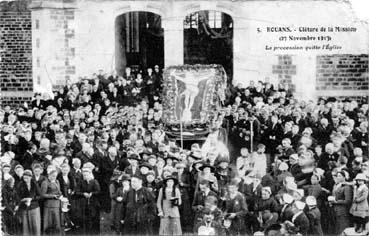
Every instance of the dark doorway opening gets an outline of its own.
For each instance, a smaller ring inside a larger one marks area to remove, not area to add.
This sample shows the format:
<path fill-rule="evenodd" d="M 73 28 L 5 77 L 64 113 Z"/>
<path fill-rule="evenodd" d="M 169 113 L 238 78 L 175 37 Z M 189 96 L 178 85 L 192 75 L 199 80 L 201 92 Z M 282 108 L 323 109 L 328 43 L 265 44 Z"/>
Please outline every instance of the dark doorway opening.
<path fill-rule="evenodd" d="M 230 82 L 233 74 L 233 20 L 231 16 L 222 12 L 216 11 L 199 11 L 187 15 L 184 21 L 184 64 L 219 64 L 223 66 L 229 78 Z"/>
<path fill-rule="evenodd" d="M 164 33 L 161 24 L 161 16 L 151 12 L 135 11 L 133 12 L 129 12 L 118 16 L 115 21 L 115 34 L 116 38 L 115 51 L 115 64 L 118 75 L 122 75 L 127 66 L 136 67 L 143 70 L 150 67 L 152 68 L 156 65 L 159 65 L 161 69 L 164 64 Z"/>

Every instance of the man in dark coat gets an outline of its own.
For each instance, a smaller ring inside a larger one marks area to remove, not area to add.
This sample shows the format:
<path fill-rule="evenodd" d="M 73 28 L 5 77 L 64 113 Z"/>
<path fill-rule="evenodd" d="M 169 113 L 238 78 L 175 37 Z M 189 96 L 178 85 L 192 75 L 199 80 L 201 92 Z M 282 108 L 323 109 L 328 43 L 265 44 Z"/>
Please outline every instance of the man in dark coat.
<path fill-rule="evenodd" d="M 81 160 L 82 165 L 87 162 L 92 162 L 93 157 L 92 156 L 90 152 L 90 148 L 91 148 L 89 144 L 88 143 L 84 143 L 83 146 L 82 150 L 75 155 L 75 157 Z"/>
<path fill-rule="evenodd" d="M 116 148 L 113 146 L 111 146 L 108 151 L 108 157 L 107 157 L 101 161 L 100 174 L 100 180 L 99 182 L 101 186 L 101 197 L 100 197 L 102 209 L 106 211 L 105 212 L 109 213 L 111 209 L 110 199 L 109 192 L 109 186 L 110 180 L 113 174 L 114 168 L 115 170 L 118 166 L 119 162 L 118 161 Z"/>
<path fill-rule="evenodd" d="M 40 189 L 41 187 L 41 183 L 48 179 L 43 175 L 42 176 L 43 170 L 42 166 L 38 163 L 35 163 L 32 167 L 33 172 L 34 176 L 33 174 L 33 179 L 38 186 Z"/>
<path fill-rule="evenodd" d="M 312 235 L 323 236 L 323 231 L 321 225 L 321 213 L 319 209 L 318 207 L 317 209 L 317 202 L 314 196 L 309 196 L 306 198 L 306 202 L 307 204 L 309 209 L 308 210 L 306 213 L 310 223 L 309 234 Z"/>
<path fill-rule="evenodd" d="M 23 234 L 26 235 L 41 235 L 41 219 L 39 205 L 39 201 L 41 198 L 41 191 L 37 184 L 32 180 L 32 172 L 29 170 L 25 170 L 24 173 L 23 178 L 16 187 L 17 201 L 17 205 L 19 205 L 18 213 L 21 217 L 22 226 Z"/>
<path fill-rule="evenodd" d="M 225 219 L 231 222 L 229 229 L 229 233 L 232 235 L 245 234 L 246 232 L 245 221 L 245 217 L 248 213 L 248 209 L 245 198 L 242 193 L 237 191 L 238 187 L 238 183 L 236 180 L 232 180 L 228 186 L 227 196 L 224 202 L 223 212 L 226 212 Z"/>
<path fill-rule="evenodd" d="M 31 169 L 32 165 L 33 161 L 34 163 L 34 158 L 33 154 L 35 153 L 37 149 L 36 145 L 35 145 L 31 142 L 30 141 L 27 145 L 26 152 L 25 152 L 20 160 L 20 164 L 26 169 Z"/>
<path fill-rule="evenodd" d="M 130 165 L 125 168 L 124 172 L 129 175 L 133 176 L 134 175 L 140 175 L 140 169 L 138 165 L 139 160 L 140 160 L 137 154 L 130 154 L 128 157 L 128 159 L 130 163 Z"/>
<path fill-rule="evenodd" d="M 194 224 L 196 225 L 197 223 L 202 221 L 202 211 L 205 207 L 205 201 L 207 197 L 212 196 L 216 198 L 217 199 L 218 197 L 216 193 L 210 189 L 211 182 L 207 179 L 203 179 L 199 181 L 199 191 L 196 191 L 192 205 L 192 208 L 195 214 L 194 219 L 195 220 Z"/>
<path fill-rule="evenodd" d="M 339 154 L 336 152 L 334 152 L 334 145 L 331 143 L 329 143 L 325 145 L 325 152 L 323 152 L 318 161 L 317 166 L 318 167 L 324 170 L 328 170 L 329 169 L 329 165 L 328 164 L 330 161 L 337 162 L 339 157 Z"/>
<path fill-rule="evenodd" d="M 31 103 L 31 107 L 34 108 L 45 109 L 45 101 L 42 99 L 41 94 L 42 93 L 36 93 L 35 96 L 35 101 L 34 99 Z"/>
<path fill-rule="evenodd" d="M 352 137 L 354 141 L 354 146 L 357 147 L 361 148 L 363 152 L 363 155 L 366 156 L 368 155 L 368 143 L 369 139 L 368 126 L 368 122 L 362 121 L 364 122 L 361 122 L 359 127 L 355 127 L 357 128 L 352 131 Z"/>
<path fill-rule="evenodd" d="M 199 182 L 199 190 L 201 191 L 197 191 L 194 197 L 192 208 L 196 211 L 202 210 L 203 207 L 204 209 L 205 204 L 205 200 L 207 196 L 214 196 L 217 198 L 218 198 L 217 194 L 213 191 L 211 191 L 210 186 L 211 182 L 208 180 L 204 179 Z"/>
<path fill-rule="evenodd" d="M 142 186 L 142 176 L 136 175 L 131 178 L 131 188 L 123 200 L 123 201 L 126 206 L 123 213 L 124 233 L 134 235 L 134 234 L 149 235 L 153 233 L 152 226 L 152 220 L 150 216 L 154 216 L 156 211 L 155 204 L 155 198 L 151 192 L 146 188 Z"/>
<path fill-rule="evenodd" d="M 101 190 L 100 185 L 97 180 L 93 179 L 92 169 L 85 167 L 82 170 L 83 176 L 83 180 L 76 188 L 75 196 L 80 197 L 80 205 L 77 207 L 81 208 L 82 214 L 82 220 L 81 218 L 83 228 L 83 232 L 87 234 L 100 234 L 100 203 L 99 198 Z"/>
<path fill-rule="evenodd" d="M 145 89 L 146 87 L 146 93 L 148 97 L 150 107 L 152 107 L 154 103 L 154 101 L 153 97 L 156 91 L 155 83 L 156 79 L 156 76 L 152 74 L 152 68 L 148 68 L 147 70 L 147 74 L 144 79 L 144 80 L 146 84 Z"/>
<path fill-rule="evenodd" d="M 291 143 L 292 145 L 295 150 L 298 148 L 298 144 L 301 138 L 301 134 L 299 134 L 299 127 L 298 125 L 294 125 L 292 126 L 292 130 Z"/>
<path fill-rule="evenodd" d="M 294 211 L 295 213 L 292 218 L 292 223 L 298 228 L 298 232 L 303 235 L 307 235 L 309 230 L 310 224 L 308 217 L 306 215 L 303 210 L 305 208 L 306 204 L 300 201 L 296 201 L 294 205 Z"/>
<path fill-rule="evenodd" d="M 284 138 L 282 141 L 282 145 L 277 147 L 280 153 L 278 159 L 283 161 L 287 161 L 289 158 L 289 156 L 295 153 L 295 151 L 292 146 L 291 140 L 288 138 Z"/>
<path fill-rule="evenodd" d="M 22 165 L 19 164 L 14 167 L 14 173 L 13 177 L 15 181 L 15 186 L 17 186 L 21 181 L 22 183 L 24 169 Z"/>
<path fill-rule="evenodd" d="M 82 144 L 86 142 L 87 138 L 86 134 L 82 133 L 79 133 L 77 138 L 74 137 L 72 142 L 71 145 L 71 149 L 73 149 L 73 156 L 74 156 L 82 150 Z"/>
<path fill-rule="evenodd" d="M 266 129 L 264 133 L 264 137 L 265 143 L 267 143 L 270 145 L 267 145 L 267 153 L 270 153 L 272 157 L 272 163 L 274 160 L 274 154 L 275 156 L 277 150 L 276 149 L 278 145 L 279 145 L 281 141 L 281 137 L 283 136 L 283 131 L 282 127 L 278 121 L 278 116 L 276 115 L 272 115 L 272 116 L 267 129 Z"/>
<path fill-rule="evenodd" d="M 330 136 L 333 130 L 332 126 L 331 126 L 326 118 L 324 118 L 320 120 L 320 124 L 319 124 L 315 133 L 314 138 L 316 138 L 319 144 L 320 144 L 323 146 L 325 146 L 330 140 Z"/>
<path fill-rule="evenodd" d="M 21 160 L 24 154 L 25 154 L 29 147 L 29 143 L 31 142 L 32 138 L 32 133 L 31 129 L 26 129 L 28 130 L 24 131 L 23 135 L 19 137 L 19 138 L 16 150 L 17 150 L 16 155 L 17 158 L 18 156 Z M 24 166 L 24 168 L 28 169 L 28 168 Z"/>
<path fill-rule="evenodd" d="M 76 228 L 82 226 L 82 218 L 83 213 L 81 207 L 80 208 L 81 202 L 82 200 L 83 202 L 82 196 L 79 196 L 74 193 L 73 193 L 70 198 L 70 202 L 71 206 L 70 215 L 71 220 L 74 224 Z M 76 158 L 73 158 L 72 163 L 73 167 L 71 169 L 69 174 L 71 177 L 72 181 L 74 181 L 74 191 L 76 191 L 77 187 L 81 186 L 82 180 L 83 182 L 83 177 L 81 167 L 81 163 L 80 159 Z"/>

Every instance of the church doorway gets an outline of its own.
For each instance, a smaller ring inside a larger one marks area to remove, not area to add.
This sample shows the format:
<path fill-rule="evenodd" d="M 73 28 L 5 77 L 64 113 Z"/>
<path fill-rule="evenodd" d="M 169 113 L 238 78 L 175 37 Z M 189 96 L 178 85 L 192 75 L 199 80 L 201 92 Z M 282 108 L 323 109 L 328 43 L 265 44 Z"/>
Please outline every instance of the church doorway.
<path fill-rule="evenodd" d="M 115 66 L 118 74 L 122 75 L 126 67 L 129 66 L 136 70 L 144 70 L 149 67 L 154 68 L 155 65 L 159 65 L 160 68 L 163 68 L 164 62 L 164 33 L 161 24 L 161 16 L 154 13 L 142 11 L 133 11 L 122 14 L 116 17 L 115 24 L 115 57 Z"/>
<path fill-rule="evenodd" d="M 184 22 L 184 64 L 219 64 L 223 66 L 229 78 L 230 83 L 233 73 L 233 20 L 231 16 L 225 13 L 217 11 L 207 11 L 197 11 L 186 16 Z"/>

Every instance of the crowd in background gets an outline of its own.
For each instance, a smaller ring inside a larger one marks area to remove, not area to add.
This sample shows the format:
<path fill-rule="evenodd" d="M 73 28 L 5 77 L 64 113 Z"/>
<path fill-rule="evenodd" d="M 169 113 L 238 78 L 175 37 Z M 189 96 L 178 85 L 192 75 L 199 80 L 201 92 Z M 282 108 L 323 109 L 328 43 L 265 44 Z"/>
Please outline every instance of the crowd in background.
<path fill-rule="evenodd" d="M 154 70 L 136 71 L 127 68 L 123 76 L 109 75 L 101 71 L 89 78 L 81 78 L 79 83 L 67 82 L 66 86 L 54 92 L 54 98 L 36 93 L 33 102 L 16 108 L 5 107 L 0 111 L 1 129 L 2 201 L 2 231 L 9 235 L 90 234 L 104 233 L 100 226 L 102 215 L 109 215 L 109 233 L 120 234 L 141 234 L 180 235 L 184 233 L 192 233 L 200 235 L 306 235 L 341 234 L 346 228 L 353 227 L 358 234 L 364 232 L 369 214 L 367 181 L 369 174 L 368 145 L 368 104 L 352 100 L 339 101 L 334 98 L 322 98 L 317 101 L 302 101 L 294 97 L 292 90 L 288 85 L 272 85 L 269 80 L 252 82 L 245 88 L 241 85 L 230 86 L 227 91 L 227 99 L 212 124 L 210 133 L 205 142 L 194 141 L 189 147 L 182 148 L 179 143 L 166 137 L 162 120 L 163 108 L 161 104 L 162 73 L 156 65 Z"/>

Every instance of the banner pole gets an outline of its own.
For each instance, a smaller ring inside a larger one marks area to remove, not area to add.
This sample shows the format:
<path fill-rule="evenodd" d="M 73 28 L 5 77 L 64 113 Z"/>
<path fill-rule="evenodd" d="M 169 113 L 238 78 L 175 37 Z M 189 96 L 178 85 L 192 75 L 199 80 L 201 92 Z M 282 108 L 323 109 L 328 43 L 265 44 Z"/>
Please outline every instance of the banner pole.
<path fill-rule="evenodd" d="M 254 119 L 250 120 L 250 151 L 252 154 L 253 150 L 253 123 L 255 122 L 252 120 Z"/>
<path fill-rule="evenodd" d="M 180 104 L 180 135 L 181 147 L 183 150 L 183 130 L 182 123 L 183 111 L 182 104 Z M 176 98 L 177 96 L 176 100 L 178 97 L 178 87 L 177 80 L 178 79 L 174 78 L 175 86 Z M 181 99 L 180 100 L 181 102 Z"/>
<path fill-rule="evenodd" d="M 181 146 L 182 150 L 183 148 L 183 132 L 182 119 L 183 113 L 182 115 L 183 111 L 182 107 L 181 106 L 181 110 L 180 123 L 180 132 Z"/>

